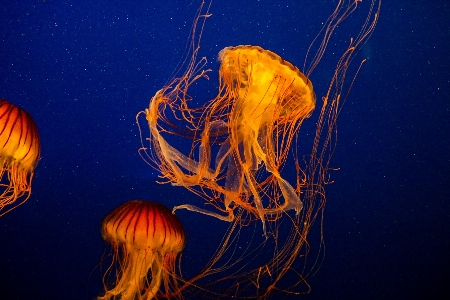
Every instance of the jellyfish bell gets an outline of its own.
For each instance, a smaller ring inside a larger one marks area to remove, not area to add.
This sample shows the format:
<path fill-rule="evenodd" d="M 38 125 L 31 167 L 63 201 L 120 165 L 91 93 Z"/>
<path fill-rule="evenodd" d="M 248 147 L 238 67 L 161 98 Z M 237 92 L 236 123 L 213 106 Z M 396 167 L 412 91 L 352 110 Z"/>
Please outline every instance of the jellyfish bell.
<path fill-rule="evenodd" d="M 243 45 L 234 47 L 227 47 L 219 52 L 218 58 L 221 63 L 220 76 L 225 82 L 225 86 L 238 93 L 237 100 L 241 102 L 238 112 L 252 129 L 257 132 L 262 125 L 271 123 L 274 118 L 284 117 L 289 121 L 302 118 L 309 118 L 316 105 L 315 97 L 311 81 L 296 67 L 276 54 L 259 46 Z"/>
<path fill-rule="evenodd" d="M 119 264 L 116 276 L 117 280 L 113 288 L 109 288 L 105 282 L 105 294 L 97 299 L 114 299 L 119 296 L 121 300 L 148 299 L 154 299 L 158 293 L 170 293 L 176 289 L 177 283 L 175 272 L 175 264 L 178 254 L 183 250 L 185 243 L 185 232 L 179 219 L 165 206 L 155 202 L 134 200 L 125 203 L 115 209 L 105 217 L 102 223 L 102 235 L 105 241 L 112 245 L 114 258 L 112 264 Z M 104 279 L 114 269 L 109 267 Z M 162 283 L 165 290 L 160 289 Z"/>
<path fill-rule="evenodd" d="M 33 119 L 29 113 L 4 99 L 0 99 L 0 201 L 0 216 L 2 216 L 23 203 L 28 200 L 31 194 L 31 186 L 35 168 L 39 159 L 40 151 L 40 141 L 37 127 Z"/>

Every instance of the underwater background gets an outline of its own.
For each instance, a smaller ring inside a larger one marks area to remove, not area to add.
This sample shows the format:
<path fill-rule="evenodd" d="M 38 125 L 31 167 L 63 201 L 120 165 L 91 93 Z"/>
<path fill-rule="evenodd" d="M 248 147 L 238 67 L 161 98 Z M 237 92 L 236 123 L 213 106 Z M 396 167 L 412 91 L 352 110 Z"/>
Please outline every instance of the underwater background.
<path fill-rule="evenodd" d="M 106 248 L 100 233 L 101 220 L 117 206 L 132 199 L 153 200 L 169 206 L 203 201 L 185 189 L 156 183 L 158 174 L 139 157 L 140 138 L 135 115 L 147 107 L 150 99 L 171 77 L 184 53 L 193 19 L 200 1 L 54 1 L 3 1 L 0 7 L 0 96 L 28 111 L 37 123 L 41 140 L 41 157 L 35 173 L 31 198 L 23 205 L 0 218 L 0 299 L 94 299 L 104 291 L 99 264 Z M 324 221 L 325 259 L 318 273 L 308 280 L 313 290 L 304 299 L 378 299 L 382 298 L 435 299 L 450 294 L 450 7 L 445 1 L 428 1 L 383 1 L 379 22 L 371 38 L 355 58 L 354 67 L 367 58 L 338 119 L 338 141 L 331 166 L 341 169 L 330 174 L 334 184 L 328 185 Z M 220 1 L 212 3 L 204 31 L 199 56 L 207 57 L 212 79 L 200 81 L 194 92 L 205 101 L 217 94 L 217 53 L 225 47 L 245 44 L 257 45 L 270 50 L 302 69 L 308 47 L 336 5 L 336 1 Z M 188 241 L 183 255 L 182 268 L 193 274 L 208 258 L 220 239 L 223 225 L 217 219 L 183 210 L 176 212 L 186 228 Z M 369 1 L 363 0 L 359 8 L 334 34 L 323 59 L 311 76 L 318 102 L 325 93 L 339 57 L 366 17 Z M 317 109 L 300 130 L 313 133 L 318 114 Z M 279 295 L 273 299 L 290 299 Z"/>

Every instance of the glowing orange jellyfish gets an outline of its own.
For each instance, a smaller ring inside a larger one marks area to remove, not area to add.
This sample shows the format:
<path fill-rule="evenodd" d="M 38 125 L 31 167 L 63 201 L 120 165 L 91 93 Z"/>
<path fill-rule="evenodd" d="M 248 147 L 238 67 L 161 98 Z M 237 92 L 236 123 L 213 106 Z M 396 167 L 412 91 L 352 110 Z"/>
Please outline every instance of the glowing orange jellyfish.
<path fill-rule="evenodd" d="M 325 185 L 329 183 L 330 161 L 336 146 L 338 116 L 360 69 L 353 69 L 353 74 L 348 81 L 347 73 L 355 56 L 373 32 L 378 19 L 381 1 L 373 0 L 369 3 L 367 18 L 338 60 L 327 89 L 321 98 L 314 138 L 299 137 L 299 132 L 304 120 L 310 116 L 316 105 L 316 98 L 309 78 L 321 60 L 337 27 L 356 10 L 361 0 L 340 1 L 308 49 L 303 72 L 274 53 L 257 46 L 228 47 L 219 52 L 219 93 L 200 107 L 194 107 L 190 88 L 202 78 L 208 79 L 210 70 L 206 69 L 206 58 L 197 59 L 204 22 L 209 16 L 209 8 L 203 13 L 203 2 L 196 16 L 191 34 L 186 71 L 172 80 L 152 97 L 148 108 L 136 116 L 145 115 L 149 130 L 148 138 L 140 126 L 142 145 L 140 152 L 145 161 L 160 173 L 161 181 L 184 187 L 206 200 L 203 208 L 200 203 L 181 204 L 173 209 L 186 209 L 218 218 L 231 224 L 216 252 L 199 274 L 185 282 L 191 284 L 213 274 L 223 273 L 223 277 L 202 287 L 202 291 L 210 290 L 215 298 L 219 293 L 214 292 L 216 282 L 219 286 L 230 285 L 219 294 L 226 299 L 236 295 L 251 298 L 268 298 L 274 291 L 297 294 L 306 293 L 310 290 L 307 280 L 320 267 L 324 244 L 322 231 L 325 202 Z M 263 241 L 244 239 L 238 244 L 242 228 L 256 220 L 261 222 L 265 234 Z M 315 248 L 317 255 L 309 265 L 306 261 L 312 248 L 309 232 L 318 218 L 320 226 Z M 282 173 L 288 160 L 296 175 L 289 177 L 288 172 Z M 188 141 L 191 150 L 183 149 L 177 138 Z M 303 147 L 311 146 L 299 153 L 298 139 Z M 264 249 L 271 254 L 270 260 L 262 254 Z"/>
<path fill-rule="evenodd" d="M 282 212 L 293 209 L 298 213 L 302 208 L 302 204 L 295 190 L 280 174 L 280 169 L 286 159 L 292 139 L 304 119 L 310 116 L 315 106 L 315 97 L 311 83 L 298 69 L 275 54 L 256 46 L 225 47 L 219 54 L 221 65 L 219 73 L 220 81 L 220 94 L 203 108 L 204 113 L 194 124 L 202 129 L 199 137 L 200 151 L 198 162 L 186 156 L 168 144 L 158 130 L 159 106 L 167 102 L 171 103 L 171 95 L 166 95 L 160 91 L 152 100 L 146 113 L 154 143 L 154 149 L 163 166 L 162 173 L 175 184 L 188 187 L 201 186 L 224 196 L 213 196 L 212 199 L 223 201 L 223 206 L 217 206 L 219 210 L 224 211 L 226 215 L 211 212 L 190 204 L 181 205 L 174 209 L 184 208 L 220 218 L 231 222 L 234 218 L 233 208 L 242 207 L 264 222 L 266 216 L 278 215 Z M 214 170 L 210 161 L 211 147 L 220 143 Z M 276 202 L 264 208 L 261 194 L 269 192 Z M 267 174 L 266 179 L 258 181 L 254 176 L 264 167 Z M 189 122 L 194 123 L 190 115 L 186 115 Z"/>
<path fill-rule="evenodd" d="M 39 159 L 40 151 L 40 143 L 38 131 L 34 121 L 29 113 L 3 99 L 0 99 L 0 185 L 1 189 L 0 193 L 0 216 L 2 216 L 23 203 L 30 197 L 31 191 L 31 186 L 35 168 Z M 21 202 L 16 203 L 17 199 Z"/>
<path fill-rule="evenodd" d="M 161 204 L 153 202 L 135 200 L 123 204 L 112 211 L 102 222 L 102 235 L 105 241 L 111 243 L 114 253 L 112 265 L 105 276 L 112 271 L 114 264 L 118 264 L 116 285 L 110 290 L 105 283 L 105 295 L 97 299 L 120 299 L 124 300 L 145 299 L 155 299 L 158 292 L 161 292 L 160 285 L 164 283 L 164 292 L 169 293 L 177 284 L 175 278 L 175 264 L 177 256 L 183 249 L 185 244 L 185 233 L 182 225 L 176 216 L 172 214 L 170 210 Z"/>

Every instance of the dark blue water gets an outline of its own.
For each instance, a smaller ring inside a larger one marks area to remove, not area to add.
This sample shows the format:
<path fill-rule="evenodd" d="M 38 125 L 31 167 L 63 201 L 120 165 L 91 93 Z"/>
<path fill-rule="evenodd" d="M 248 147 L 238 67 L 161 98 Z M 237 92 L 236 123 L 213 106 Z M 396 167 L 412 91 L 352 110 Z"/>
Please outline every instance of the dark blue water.
<path fill-rule="evenodd" d="M 4 2 L 0 10 L 0 96 L 25 109 L 35 118 L 41 137 L 42 153 L 33 184 L 33 195 L 27 203 L 0 219 L 0 299 L 93 299 L 102 292 L 101 276 L 97 266 L 105 248 L 99 231 L 102 218 L 115 207 L 130 199 L 147 199 L 162 202 L 169 206 L 200 200 L 182 188 L 155 184 L 157 174 L 139 157 L 140 138 L 134 115 L 147 107 L 151 96 L 167 82 L 183 55 L 189 32 L 199 1 L 101 1 L 38 1 L 25 0 Z M 332 174 L 335 184 L 328 186 L 324 224 L 326 248 L 325 260 L 317 275 L 309 280 L 313 291 L 304 298 L 325 299 L 435 298 L 442 293 L 449 294 L 450 212 L 450 122 L 450 62 L 450 6 L 443 1 L 413 1 L 409 4 L 384 0 L 378 25 L 372 37 L 355 59 L 367 59 L 340 116 L 338 125 L 339 141 L 331 166 L 341 168 Z M 275 52 L 302 69 L 307 48 L 334 7 L 334 1 L 289 1 L 252 1 L 215 1 L 205 28 L 200 55 L 208 57 L 208 66 L 217 71 L 216 54 L 226 46 L 245 44 L 259 45 Z M 190 272 L 198 267 L 199 257 L 208 255 L 209 247 L 217 238 L 201 228 L 216 226 L 218 220 L 181 211 L 179 215 L 191 235 L 182 267 Z M 329 45 L 328 54 L 311 76 L 319 100 L 324 93 L 334 70 L 335 61 L 364 15 L 355 13 L 354 19 L 339 27 Z M 210 83 L 204 82 L 203 95 L 215 95 L 217 80 L 214 73 Z M 305 128 L 313 129 L 315 114 Z M 365 0 L 360 5 L 365 8 L 369 3 Z"/>

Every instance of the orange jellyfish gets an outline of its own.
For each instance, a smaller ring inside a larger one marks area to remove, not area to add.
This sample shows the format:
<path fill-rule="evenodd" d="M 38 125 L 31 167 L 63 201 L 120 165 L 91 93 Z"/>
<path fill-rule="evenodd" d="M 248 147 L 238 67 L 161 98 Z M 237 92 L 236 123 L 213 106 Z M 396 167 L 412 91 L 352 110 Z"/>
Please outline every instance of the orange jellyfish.
<path fill-rule="evenodd" d="M 146 114 L 152 136 L 153 144 L 163 174 L 174 184 L 187 187 L 200 186 L 216 194 L 210 199 L 224 203 L 215 207 L 226 214 L 221 214 L 203 209 L 191 204 L 178 205 L 174 210 L 183 208 L 213 216 L 223 220 L 233 221 L 235 208 L 242 207 L 264 223 L 266 216 L 276 216 L 285 211 L 293 209 L 298 213 L 303 208 L 299 196 L 289 182 L 281 176 L 280 171 L 287 157 L 291 142 L 303 121 L 310 116 L 315 106 L 315 98 L 311 81 L 294 66 L 274 53 L 257 46 L 226 47 L 218 54 L 221 65 L 219 73 L 219 95 L 202 107 L 203 113 L 194 123 L 200 130 L 198 140 L 200 150 L 198 161 L 184 155 L 165 141 L 158 129 L 160 106 L 168 102 L 172 104 L 172 95 L 166 95 L 160 91 L 152 99 Z M 211 148 L 219 144 L 215 161 L 215 167 L 211 166 Z M 277 199 L 265 207 L 262 200 L 263 194 L 270 194 L 271 199 Z M 191 114 L 186 118 L 192 123 Z M 264 171 L 266 178 L 262 178 Z"/>
<path fill-rule="evenodd" d="M 178 218 L 167 208 L 161 204 L 154 202 L 136 200 L 127 202 L 119 206 L 106 216 L 102 223 L 102 237 L 111 244 L 114 252 L 112 265 L 107 271 L 104 277 L 105 281 L 108 274 L 114 270 L 113 265 L 117 266 L 116 274 L 117 282 L 113 288 L 108 288 L 105 282 L 105 294 L 97 299 L 120 299 L 124 300 L 145 299 L 155 299 L 157 294 L 161 292 L 160 283 L 164 283 L 164 292 L 170 294 L 172 289 L 177 286 L 175 271 L 175 264 L 177 256 L 183 249 L 185 244 L 185 233 L 182 225 Z"/>
<path fill-rule="evenodd" d="M 310 78 L 326 52 L 328 44 L 338 26 L 358 8 L 360 0 L 338 1 L 335 9 L 309 47 L 302 71 L 276 54 L 257 46 L 226 47 L 219 52 L 219 91 L 212 99 L 199 106 L 194 105 L 202 96 L 190 89 L 202 79 L 209 79 L 212 70 L 206 69 L 207 58 L 197 58 L 205 20 L 210 16 L 209 8 L 203 13 L 203 2 L 199 9 L 192 27 L 188 57 L 184 60 L 186 68 L 153 96 L 147 109 L 137 114 L 137 124 L 141 115 L 145 115 L 149 130 L 148 136 L 140 126 L 142 146 L 139 151 L 144 160 L 160 173 L 160 182 L 184 187 L 207 201 L 178 204 L 173 210 L 186 209 L 232 223 L 212 258 L 197 275 L 185 282 L 194 288 L 200 280 L 213 274 L 224 274 L 218 281 L 210 280 L 202 288 L 202 292 L 210 291 L 213 298 L 220 294 L 223 298 L 240 297 L 264 299 L 276 292 L 295 294 L 309 293 L 308 279 L 320 268 L 324 254 L 323 219 L 326 200 L 325 185 L 330 183 L 331 159 L 337 143 L 337 119 L 362 64 L 348 72 L 356 55 L 375 29 L 382 1 L 375 0 L 369 1 L 367 17 L 337 60 L 327 88 L 317 102 Z M 242 228 L 261 221 L 264 237 L 262 241 L 253 235 L 248 239 L 241 238 Z M 300 135 L 300 129 L 317 105 L 319 111 L 314 121 L 315 131 L 308 136 Z M 311 237 L 310 230 L 319 219 L 318 233 Z M 215 293 L 216 284 L 226 289 Z M 317 255 L 308 261 L 311 252 Z M 185 285 L 182 290 L 191 290 Z M 186 142 L 191 146 L 183 148 Z"/>
<path fill-rule="evenodd" d="M 24 110 L 14 105 L 3 99 L 0 99 L 0 189 L 0 216 L 4 215 L 16 207 L 24 203 L 30 197 L 31 191 L 31 186 L 35 168 L 39 159 L 40 151 L 40 141 L 37 127 L 31 115 Z M 18 199 L 21 202 L 17 203 Z"/>

